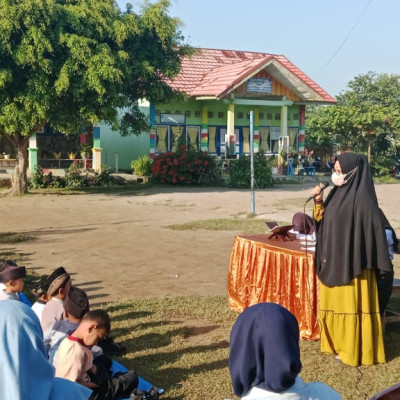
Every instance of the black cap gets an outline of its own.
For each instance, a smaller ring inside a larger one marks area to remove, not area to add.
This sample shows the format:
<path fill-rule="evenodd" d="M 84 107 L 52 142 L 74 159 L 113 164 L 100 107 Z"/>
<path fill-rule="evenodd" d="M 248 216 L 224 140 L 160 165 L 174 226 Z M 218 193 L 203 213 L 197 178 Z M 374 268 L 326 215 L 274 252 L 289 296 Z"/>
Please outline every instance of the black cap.
<path fill-rule="evenodd" d="M 69 291 L 67 296 L 64 301 L 64 310 L 71 315 L 76 318 L 81 319 L 89 310 L 89 301 L 86 293 L 82 290 L 76 287 L 72 286 Z"/>

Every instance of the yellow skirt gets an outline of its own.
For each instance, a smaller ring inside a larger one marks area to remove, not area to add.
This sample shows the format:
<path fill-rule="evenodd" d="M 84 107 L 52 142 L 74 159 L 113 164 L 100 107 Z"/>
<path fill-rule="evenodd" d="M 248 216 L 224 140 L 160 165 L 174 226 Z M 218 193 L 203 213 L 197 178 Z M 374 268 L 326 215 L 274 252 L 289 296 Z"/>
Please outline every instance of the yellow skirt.
<path fill-rule="evenodd" d="M 351 366 L 366 365 L 372 365 L 378 363 L 385 363 L 385 356 L 382 325 L 380 316 L 376 278 L 374 270 L 366 270 L 345 286 L 329 287 L 320 283 L 319 308 L 319 319 L 321 331 L 321 351 L 327 353 L 338 354 L 342 362 Z"/>

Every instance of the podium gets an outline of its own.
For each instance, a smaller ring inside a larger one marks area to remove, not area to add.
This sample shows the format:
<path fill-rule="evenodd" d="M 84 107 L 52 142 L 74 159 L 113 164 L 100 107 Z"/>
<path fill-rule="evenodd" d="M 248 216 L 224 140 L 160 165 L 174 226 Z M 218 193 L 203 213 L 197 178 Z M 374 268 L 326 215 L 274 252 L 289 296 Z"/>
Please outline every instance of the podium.
<path fill-rule="evenodd" d="M 298 321 L 301 339 L 319 340 L 319 331 L 317 315 L 318 309 L 318 280 L 314 270 L 314 252 L 303 250 L 299 240 L 287 241 L 279 241 L 268 238 L 268 234 L 262 235 L 235 236 L 230 261 L 228 276 L 228 303 L 230 308 L 235 311 L 240 312 L 252 305 L 263 302 L 273 302 L 281 305 L 294 314 Z"/>

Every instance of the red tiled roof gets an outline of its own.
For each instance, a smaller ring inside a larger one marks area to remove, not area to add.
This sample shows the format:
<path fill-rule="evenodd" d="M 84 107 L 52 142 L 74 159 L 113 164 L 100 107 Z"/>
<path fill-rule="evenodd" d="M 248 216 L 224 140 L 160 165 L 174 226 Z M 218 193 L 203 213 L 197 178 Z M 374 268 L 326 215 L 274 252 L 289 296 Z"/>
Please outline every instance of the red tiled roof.
<path fill-rule="evenodd" d="M 282 55 L 276 55 L 263 53 L 229 50 L 207 49 L 196 49 L 195 55 L 182 59 L 181 69 L 180 73 L 172 80 L 168 82 L 174 89 L 185 92 L 190 96 L 213 96 L 218 98 L 222 97 L 231 91 L 238 85 L 242 83 L 254 74 L 265 67 L 272 62 L 279 68 L 288 72 L 295 79 L 301 82 L 305 89 L 314 93 L 316 98 L 311 101 L 328 102 L 336 102 L 336 100 L 293 64 L 288 59 Z M 301 99 L 302 93 L 296 93 Z M 304 100 L 310 100 L 305 97 Z"/>

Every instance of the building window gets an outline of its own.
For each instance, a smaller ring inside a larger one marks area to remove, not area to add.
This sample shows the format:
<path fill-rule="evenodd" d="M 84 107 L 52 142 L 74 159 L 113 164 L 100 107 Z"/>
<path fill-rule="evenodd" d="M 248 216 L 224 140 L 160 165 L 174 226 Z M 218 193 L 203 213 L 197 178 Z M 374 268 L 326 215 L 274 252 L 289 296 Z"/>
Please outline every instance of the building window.
<path fill-rule="evenodd" d="M 280 120 L 281 118 L 281 117 L 280 113 L 275 113 L 275 120 Z"/>
<path fill-rule="evenodd" d="M 213 118 L 214 117 L 214 113 L 211 111 L 209 111 L 208 114 L 208 118 Z"/>
<path fill-rule="evenodd" d="M 222 112 L 218 112 L 218 118 L 221 118 L 219 119 L 224 118 L 224 113 Z"/>
<path fill-rule="evenodd" d="M 239 112 L 238 115 L 238 119 L 243 119 L 243 112 Z"/>
<path fill-rule="evenodd" d="M 195 116 L 196 118 L 200 118 L 201 114 L 201 112 L 199 111 L 195 111 Z"/>
<path fill-rule="evenodd" d="M 267 116 L 267 120 L 271 121 L 272 119 L 272 113 L 268 113 Z"/>
<path fill-rule="evenodd" d="M 185 114 L 186 117 L 190 117 L 191 115 L 191 111 L 186 111 Z"/>
<path fill-rule="evenodd" d="M 264 119 L 264 113 L 259 113 L 259 119 Z"/>
<path fill-rule="evenodd" d="M 300 114 L 296 113 L 294 114 L 293 115 L 293 120 L 298 120 L 299 119 L 299 115 Z"/>

